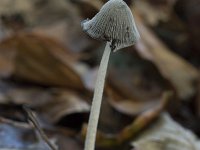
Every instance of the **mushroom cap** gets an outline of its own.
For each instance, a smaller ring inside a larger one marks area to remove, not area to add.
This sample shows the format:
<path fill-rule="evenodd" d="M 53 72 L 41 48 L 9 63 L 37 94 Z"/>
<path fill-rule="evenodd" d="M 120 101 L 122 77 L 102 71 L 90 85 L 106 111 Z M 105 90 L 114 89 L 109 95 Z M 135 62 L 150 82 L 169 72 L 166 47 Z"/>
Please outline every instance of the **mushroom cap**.
<path fill-rule="evenodd" d="M 85 32 L 90 36 L 95 39 L 106 41 L 110 41 L 111 42 L 113 47 L 114 47 L 114 51 L 119 50 L 119 49 L 133 45 L 140 37 L 139 33 L 135 24 L 135 23 L 131 10 L 123 0 L 109 0 L 91 20 L 87 19 L 82 22 L 82 27 Z"/>

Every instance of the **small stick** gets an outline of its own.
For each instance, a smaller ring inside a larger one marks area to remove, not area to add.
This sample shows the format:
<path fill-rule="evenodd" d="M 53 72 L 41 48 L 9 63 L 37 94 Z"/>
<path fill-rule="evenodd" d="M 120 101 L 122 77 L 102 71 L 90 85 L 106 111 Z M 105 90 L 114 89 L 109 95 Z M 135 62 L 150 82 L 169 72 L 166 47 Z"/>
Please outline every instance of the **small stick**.
<path fill-rule="evenodd" d="M 0 123 L 3 123 L 16 127 L 28 129 L 32 129 L 33 127 L 29 124 L 20 122 L 14 121 L 13 120 L 2 117 L 0 117 Z"/>
<path fill-rule="evenodd" d="M 52 150 L 58 150 L 55 145 L 54 145 L 50 142 L 48 138 L 44 132 L 41 128 L 37 120 L 36 116 L 29 108 L 25 107 L 24 108 L 28 115 L 29 119 L 32 123 L 35 128 L 38 132 L 41 137 L 45 142 L 51 149 Z"/>

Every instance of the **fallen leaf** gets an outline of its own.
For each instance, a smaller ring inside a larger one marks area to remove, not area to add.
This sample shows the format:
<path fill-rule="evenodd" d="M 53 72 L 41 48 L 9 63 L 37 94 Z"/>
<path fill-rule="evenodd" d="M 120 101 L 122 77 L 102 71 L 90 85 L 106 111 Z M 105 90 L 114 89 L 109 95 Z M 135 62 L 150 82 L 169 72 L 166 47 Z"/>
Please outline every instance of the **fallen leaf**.
<path fill-rule="evenodd" d="M 69 91 L 61 90 L 55 90 L 53 99 L 44 104 L 39 107 L 38 106 L 38 111 L 48 122 L 52 123 L 56 123 L 62 118 L 66 116 L 71 114 L 82 113 L 88 113 L 90 109 L 90 108 L 89 104 L 80 97 L 75 93 Z"/>
<path fill-rule="evenodd" d="M 29 33 L 23 33 L 12 36 L 11 38 L 6 39 L 0 43 L 0 51 L 4 58 L 2 61 L 0 69 L 0 73 L 4 75 L 3 77 L 7 76 L 8 77 L 12 76 L 19 79 L 35 83 L 42 85 L 51 86 L 63 86 L 81 90 L 81 89 L 85 89 L 84 88 L 83 84 L 79 76 L 73 68 L 71 67 L 74 62 L 76 57 L 71 54 L 58 42 L 50 38 Z"/>
<path fill-rule="evenodd" d="M 190 57 L 190 61 L 194 63 L 199 66 L 200 48 L 199 39 L 200 41 L 200 34 L 199 30 L 200 22 L 199 17 L 200 19 L 200 10 L 198 9 L 200 6 L 200 2 L 195 0 L 189 0 L 191 1 L 183 0 L 177 0 L 177 1 L 174 7 L 174 11 L 175 11 L 177 15 L 180 19 L 185 24 L 186 28 L 187 29 L 185 29 L 188 34 L 188 41 L 190 49 L 187 51 L 189 51 L 187 57 Z"/>
<path fill-rule="evenodd" d="M 137 115 L 153 107 L 159 103 L 159 98 L 146 100 L 140 100 L 137 98 L 133 99 L 129 98 L 125 99 L 124 97 L 119 94 L 121 93 L 113 90 L 116 90 L 108 87 L 107 86 L 106 91 L 109 97 L 108 101 L 109 101 L 112 106 L 113 107 L 118 111 L 125 114 L 133 116 Z"/>
<path fill-rule="evenodd" d="M 0 48 L 1 53 L 0 58 L 0 76 L 2 77 L 6 77 L 10 75 L 14 69 L 14 64 L 13 66 L 14 62 L 15 64 L 14 59 L 16 55 L 16 51 L 14 50 L 5 50 Z"/>
<path fill-rule="evenodd" d="M 151 124 L 160 114 L 167 106 L 172 97 L 172 93 L 170 92 L 164 92 L 163 95 L 161 102 L 156 106 L 140 114 L 132 123 L 128 125 L 124 128 L 118 133 L 114 134 L 107 134 L 99 131 L 97 134 L 97 137 L 96 142 L 99 147 L 111 147 L 123 145 L 123 143 L 124 143 L 132 139 L 138 135 L 138 133 L 139 133 Z M 85 137 L 86 133 L 87 127 L 85 124 L 82 129 L 82 136 Z"/>
<path fill-rule="evenodd" d="M 138 12 L 135 16 L 139 31 L 141 35 L 141 41 L 139 41 L 136 45 L 136 50 L 142 58 L 143 58 L 152 62 L 158 69 L 164 78 L 166 79 L 172 84 L 176 91 L 179 98 L 183 99 L 187 99 L 194 95 L 196 92 L 196 86 L 195 84 L 198 79 L 199 73 L 198 75 L 198 70 L 182 58 L 174 53 L 163 44 L 154 34 L 154 33 L 149 30 L 142 22 Z"/>
<path fill-rule="evenodd" d="M 14 4 L 12 0 L 2 0 L 1 2 L 0 11 L 0 15 L 5 14 L 11 14 L 17 12 L 26 12 L 30 10 L 31 9 L 31 5 L 29 1 L 25 0 L 23 0 L 19 2 L 14 2 Z"/>
<path fill-rule="evenodd" d="M 77 7 L 76 8 L 73 4 L 72 7 L 71 5 L 69 6 L 74 8 L 75 9 L 69 9 L 69 10 L 68 14 L 72 14 L 62 20 L 59 20 L 53 23 L 46 25 L 41 25 L 33 27 L 32 30 L 35 33 L 46 36 L 51 37 L 57 40 L 70 49 L 70 51 L 76 52 L 77 53 L 89 48 L 90 47 L 97 43 L 91 42 L 95 40 L 93 40 L 88 38 L 87 35 L 82 32 L 82 27 L 81 29 L 80 23 L 83 19 L 80 16 Z"/>
<path fill-rule="evenodd" d="M 139 114 L 153 107 L 159 103 L 162 92 L 166 90 L 165 82 L 152 64 L 136 56 L 129 53 L 129 51 L 125 51 L 113 56 L 110 63 L 110 69 L 106 87 L 105 91 L 108 97 L 108 100 L 112 107 L 113 107 L 118 111 L 124 114 L 134 116 Z M 148 77 L 146 76 L 148 72 Z"/>
<path fill-rule="evenodd" d="M 132 146 L 134 147 L 134 150 L 164 150 L 162 149 L 169 150 L 195 150 L 199 150 L 200 148 L 200 142 L 194 134 L 190 131 L 184 128 L 179 124 L 172 119 L 167 113 L 163 113 L 157 121 L 150 127 L 143 132 L 136 140 L 132 142 Z"/>
<path fill-rule="evenodd" d="M 14 84 L 9 85 L 4 85 L 0 84 L 0 97 L 1 95 L 0 103 L 0 107 L 2 112 L 2 116 L 9 117 L 13 113 L 12 118 L 16 119 L 17 120 L 24 120 L 24 116 L 21 116 L 21 106 L 23 106 L 24 105 L 34 109 L 38 113 L 40 117 L 50 124 L 54 124 L 59 122 L 62 120 L 67 121 L 66 117 L 72 115 L 79 114 L 79 118 L 75 119 L 76 117 L 74 116 L 75 121 L 80 122 L 78 123 L 83 123 L 82 117 L 83 118 L 88 115 L 90 109 L 90 105 L 85 100 L 89 98 L 85 96 L 80 96 L 80 94 L 75 91 L 71 91 L 66 89 L 58 88 L 46 88 L 38 87 L 34 86 L 30 87 L 25 86 L 25 87 Z M 19 112 L 16 110 L 20 109 L 20 111 Z M 1 87 L 5 89 L 1 90 Z M 77 125 L 80 126 L 81 124 Z"/>
<path fill-rule="evenodd" d="M 161 3 L 157 5 L 151 1 L 153 1 L 154 0 L 148 1 L 150 0 L 144 0 L 142 1 L 135 1 L 135 5 L 142 16 L 144 22 L 149 25 L 154 26 L 158 25 L 159 22 L 165 22 L 169 20 L 171 16 L 170 16 L 173 11 L 173 6 L 176 0 L 168 0 L 167 2 L 159 1 Z"/>

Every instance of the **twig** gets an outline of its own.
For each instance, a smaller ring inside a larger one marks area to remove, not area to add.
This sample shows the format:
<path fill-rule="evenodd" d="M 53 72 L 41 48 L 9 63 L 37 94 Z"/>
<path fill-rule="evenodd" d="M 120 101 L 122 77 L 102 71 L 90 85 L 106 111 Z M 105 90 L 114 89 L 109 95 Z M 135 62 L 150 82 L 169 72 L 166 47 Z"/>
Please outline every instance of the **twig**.
<path fill-rule="evenodd" d="M 29 108 L 25 107 L 24 106 L 24 110 L 27 112 L 29 119 L 32 123 L 35 128 L 38 132 L 41 137 L 51 149 L 52 150 L 58 150 L 55 145 L 54 145 L 50 142 L 48 138 L 44 132 L 41 128 L 37 120 L 36 116 Z"/>
<path fill-rule="evenodd" d="M 5 124 L 7 124 L 18 128 L 31 129 L 35 129 L 35 127 L 31 124 L 26 123 L 18 121 L 10 120 L 12 119 L 5 118 L 1 116 L 0 117 L 0 123 Z M 45 130 L 52 131 L 57 133 L 59 132 L 65 135 L 70 136 L 75 136 L 76 134 L 76 132 L 69 129 L 68 131 L 66 128 L 58 127 L 55 128 L 50 126 L 51 127 L 47 126 L 47 128 L 45 125 Z M 39 127 L 42 128 L 44 131 L 44 127 Z"/>
<path fill-rule="evenodd" d="M 0 123 L 4 123 L 12 126 L 22 128 L 31 129 L 34 128 L 30 125 L 29 124 L 20 122 L 14 121 L 13 120 L 2 117 L 0 117 Z"/>

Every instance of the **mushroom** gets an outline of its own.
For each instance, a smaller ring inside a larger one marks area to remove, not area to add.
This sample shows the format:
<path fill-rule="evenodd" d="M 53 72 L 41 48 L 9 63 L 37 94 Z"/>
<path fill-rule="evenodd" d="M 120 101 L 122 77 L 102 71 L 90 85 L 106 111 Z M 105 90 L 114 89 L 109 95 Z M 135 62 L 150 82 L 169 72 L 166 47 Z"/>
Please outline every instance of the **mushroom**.
<path fill-rule="evenodd" d="M 108 63 L 111 51 L 116 51 L 123 48 L 133 45 L 140 37 L 134 21 L 134 19 L 130 9 L 127 5 L 123 0 L 109 0 L 91 20 L 87 19 L 82 22 L 82 27 L 85 32 L 90 36 L 95 39 L 101 40 L 103 41 L 107 41 L 107 43 L 103 54 L 98 73 L 94 93 L 92 104 L 87 131 L 86 137 L 85 146 L 84 150 L 94 150 L 95 144 L 96 134 L 102 98 L 105 79 Z"/>

